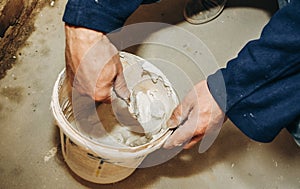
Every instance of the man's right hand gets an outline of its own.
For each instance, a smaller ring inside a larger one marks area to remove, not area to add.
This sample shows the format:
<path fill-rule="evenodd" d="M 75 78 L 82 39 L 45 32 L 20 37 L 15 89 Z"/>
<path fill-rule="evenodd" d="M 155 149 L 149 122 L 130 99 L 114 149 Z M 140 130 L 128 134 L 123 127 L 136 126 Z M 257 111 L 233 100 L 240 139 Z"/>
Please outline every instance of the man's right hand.
<path fill-rule="evenodd" d="M 85 28 L 66 25 L 65 24 L 66 46 L 65 52 L 66 64 L 66 71 L 72 85 L 79 93 L 88 95 L 95 100 L 104 102 L 111 100 L 111 91 L 112 87 L 121 98 L 128 99 L 129 95 L 130 94 L 125 81 L 123 73 L 123 68 L 119 56 L 118 51 L 105 35 L 103 33 Z"/>

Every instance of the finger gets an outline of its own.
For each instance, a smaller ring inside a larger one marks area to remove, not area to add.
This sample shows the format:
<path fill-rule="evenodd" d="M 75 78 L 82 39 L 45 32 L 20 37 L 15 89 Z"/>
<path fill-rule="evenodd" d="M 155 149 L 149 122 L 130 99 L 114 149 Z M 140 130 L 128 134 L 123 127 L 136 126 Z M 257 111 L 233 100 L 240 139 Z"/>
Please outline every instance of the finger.
<path fill-rule="evenodd" d="M 184 144 L 186 145 L 182 148 L 186 149 L 190 149 L 191 148 L 203 138 L 203 135 L 198 135 L 194 136 L 187 144 Z"/>
<path fill-rule="evenodd" d="M 167 122 L 168 129 L 169 128 L 174 128 L 180 125 L 188 116 L 188 115 L 192 108 L 191 99 L 190 101 L 189 96 L 187 96 L 182 102 L 181 104 L 180 104 L 174 109 L 172 114 L 170 118 Z"/>
<path fill-rule="evenodd" d="M 117 65 L 117 72 L 118 72 L 117 76 L 115 80 L 114 87 L 115 92 L 116 90 L 117 95 L 128 102 L 129 97 L 130 95 L 130 91 L 128 89 L 125 78 L 124 79 L 123 68 L 120 61 Z"/>
<path fill-rule="evenodd" d="M 112 100 L 111 96 L 107 96 L 107 97 L 102 99 L 101 102 L 105 103 L 106 104 L 111 104 Z M 95 100 L 98 101 L 100 100 Z"/>
<path fill-rule="evenodd" d="M 104 102 L 105 101 L 109 101 L 111 93 L 112 83 L 111 81 L 103 81 L 99 80 L 97 86 L 96 86 L 94 91 L 95 91 L 93 95 L 92 95 L 95 101 L 100 101 Z"/>
<path fill-rule="evenodd" d="M 168 139 L 164 145 L 164 148 L 171 149 L 169 148 L 173 148 L 177 146 L 180 146 L 192 139 L 196 130 L 197 122 L 197 111 L 192 110 L 190 113 L 186 122 L 176 130 L 175 131 Z"/>
<path fill-rule="evenodd" d="M 167 122 L 167 127 L 171 129 L 174 128 L 176 128 L 181 122 L 183 116 L 182 115 L 182 104 L 179 104 L 173 111 L 173 112 L 170 118 Z"/>
<path fill-rule="evenodd" d="M 117 74 L 117 70 L 116 66 L 114 62 L 115 60 L 115 55 L 103 68 L 98 78 L 94 91 L 94 99 L 97 101 L 106 101 L 109 99 L 110 99 L 111 92 L 114 81 Z"/>

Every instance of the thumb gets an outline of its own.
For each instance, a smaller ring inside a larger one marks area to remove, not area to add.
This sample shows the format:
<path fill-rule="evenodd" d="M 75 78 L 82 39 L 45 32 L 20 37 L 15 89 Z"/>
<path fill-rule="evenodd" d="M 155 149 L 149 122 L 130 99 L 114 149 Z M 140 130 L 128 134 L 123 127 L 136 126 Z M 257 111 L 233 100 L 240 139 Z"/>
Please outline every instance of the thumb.
<path fill-rule="evenodd" d="M 128 102 L 128 101 L 130 95 L 130 91 L 128 89 L 125 78 L 124 78 L 122 65 L 120 64 L 118 67 L 118 73 L 116 77 L 114 85 L 114 89 L 118 96 L 122 98 L 124 100 Z"/>
<path fill-rule="evenodd" d="M 185 98 L 182 103 L 177 106 L 173 111 L 173 112 L 170 118 L 167 122 L 167 127 L 171 129 L 174 128 L 175 128 L 185 121 L 187 118 L 192 108 L 191 103 Z"/>

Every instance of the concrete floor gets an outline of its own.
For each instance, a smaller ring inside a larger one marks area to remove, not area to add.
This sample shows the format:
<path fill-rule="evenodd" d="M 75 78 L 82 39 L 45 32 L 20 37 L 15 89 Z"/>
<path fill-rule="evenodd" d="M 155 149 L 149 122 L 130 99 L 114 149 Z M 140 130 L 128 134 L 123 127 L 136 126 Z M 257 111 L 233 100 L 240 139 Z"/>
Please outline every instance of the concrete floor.
<path fill-rule="evenodd" d="M 239 188 L 248 189 L 265 188 L 300 189 L 300 151 L 285 129 L 272 143 L 263 144 L 252 141 L 245 136 L 231 123 L 227 122 L 212 147 L 203 154 L 198 154 L 198 145 L 190 150 L 183 151 L 167 162 L 157 166 L 137 169 L 130 177 L 118 183 L 107 185 L 99 185 L 84 181 L 70 171 L 63 160 L 59 145 L 60 145 L 58 129 L 55 125 L 49 106 L 51 98 L 52 88 L 58 74 L 64 67 L 64 38 L 63 25 L 61 19 L 66 0 L 58 0 L 53 7 L 48 6 L 41 11 L 35 23 L 36 29 L 29 38 L 24 48 L 20 50 L 16 56 L 17 63 L 0 82 L 0 121 L 1 125 L 0 136 L 0 189 L 27 188 L 35 189 L 46 188 L 130 188 L 199 188 L 208 189 Z M 202 25 L 192 25 L 184 21 L 182 16 L 183 0 L 164 0 L 160 3 L 142 7 L 130 17 L 126 24 L 147 21 L 153 21 L 164 22 L 176 25 L 190 32 L 202 40 L 214 55 L 220 67 L 224 66 L 229 59 L 233 58 L 247 41 L 258 37 L 262 28 L 276 9 L 276 2 L 267 0 L 243 1 L 229 0 L 225 9 L 217 19 Z M 172 54 L 170 49 L 145 45 L 130 50 L 144 58 L 158 57 L 173 63 L 182 69 L 194 83 L 202 78 L 201 71 L 194 71 L 189 64 L 182 64 L 186 58 L 177 53 Z M 182 45 L 190 43 L 184 39 L 176 38 L 176 34 L 169 33 L 177 41 L 182 41 Z M 168 70 L 162 65 L 161 69 L 166 71 L 171 81 L 177 77 L 168 74 Z M 156 31 L 156 36 L 165 35 L 166 30 Z M 185 87 L 178 84 L 177 88 Z"/>

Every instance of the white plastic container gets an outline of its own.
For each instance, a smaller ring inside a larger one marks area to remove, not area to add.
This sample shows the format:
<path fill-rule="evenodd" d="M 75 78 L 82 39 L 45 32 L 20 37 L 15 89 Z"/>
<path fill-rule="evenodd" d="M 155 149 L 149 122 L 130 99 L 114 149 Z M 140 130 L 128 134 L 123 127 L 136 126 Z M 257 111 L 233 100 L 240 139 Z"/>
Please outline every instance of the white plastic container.
<path fill-rule="evenodd" d="M 124 179 L 132 174 L 148 154 L 160 148 L 169 136 L 170 136 L 171 132 L 166 130 L 157 137 L 146 144 L 134 147 L 126 147 L 110 146 L 106 144 L 102 144 L 87 137 L 86 137 L 71 125 L 69 118 L 72 113 L 72 106 L 70 101 L 71 97 L 71 88 L 66 80 L 65 69 L 59 75 L 53 89 L 53 93 L 51 105 L 52 111 L 60 130 L 60 134 L 62 151 L 63 156 L 67 164 L 73 172 L 84 179 L 96 183 L 107 184 L 117 182 Z M 132 54 L 121 52 L 121 61 L 124 61 L 130 64 L 131 61 L 144 60 Z M 176 98 L 175 105 L 178 103 Z"/>

